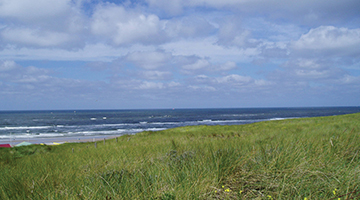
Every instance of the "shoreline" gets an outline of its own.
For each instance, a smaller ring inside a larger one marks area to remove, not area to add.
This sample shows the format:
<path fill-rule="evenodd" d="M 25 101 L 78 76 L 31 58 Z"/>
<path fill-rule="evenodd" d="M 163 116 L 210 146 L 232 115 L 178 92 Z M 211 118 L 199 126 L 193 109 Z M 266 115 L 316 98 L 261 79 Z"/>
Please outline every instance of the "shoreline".
<path fill-rule="evenodd" d="M 100 141 L 104 140 L 113 139 L 121 136 L 123 135 L 112 135 L 110 136 L 90 136 L 72 137 L 68 137 L 48 138 L 35 138 L 21 139 L 7 140 L 9 141 L 4 140 L 0 140 L 0 144 L 9 144 L 13 147 L 14 147 L 18 144 L 24 142 L 28 142 L 32 144 L 37 144 L 56 145 L 53 143 L 61 143 L 59 144 L 68 143 L 82 143 Z"/>

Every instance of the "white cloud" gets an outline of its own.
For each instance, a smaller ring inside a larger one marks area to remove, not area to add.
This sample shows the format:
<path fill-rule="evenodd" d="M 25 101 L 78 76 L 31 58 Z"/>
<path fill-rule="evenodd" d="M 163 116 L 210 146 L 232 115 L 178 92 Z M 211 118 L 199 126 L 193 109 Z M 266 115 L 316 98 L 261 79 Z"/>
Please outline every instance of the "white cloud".
<path fill-rule="evenodd" d="M 182 66 L 183 72 L 188 74 L 193 72 L 196 71 L 200 72 L 201 73 L 206 71 L 207 72 L 211 72 L 228 71 L 236 68 L 237 66 L 235 62 L 229 61 L 226 62 L 222 64 L 213 64 L 208 61 L 209 60 L 199 58 L 194 62 L 193 63 Z"/>
<path fill-rule="evenodd" d="M 300 82 L 308 84 L 313 83 L 319 84 L 323 84 L 327 85 L 337 81 L 341 79 L 348 74 L 347 72 L 333 64 L 331 61 L 315 59 L 299 59 L 295 60 L 291 60 L 283 64 L 285 71 L 275 71 L 269 79 L 277 79 L 277 81 L 283 80 L 285 82 L 292 83 L 300 83 Z"/>
<path fill-rule="evenodd" d="M 214 92 L 218 90 L 214 87 L 205 85 L 189 85 L 188 88 L 192 90 L 203 92 Z"/>
<path fill-rule="evenodd" d="M 2 61 L 0 65 L 0 72 L 2 72 L 0 76 L 5 82 L 6 83 L 30 83 L 37 84 L 42 83 L 51 79 L 49 75 L 49 70 L 39 68 L 32 66 L 27 67 L 23 67 L 10 60 L 5 60 L 7 61 Z"/>
<path fill-rule="evenodd" d="M 249 30 L 245 30 L 238 24 L 236 23 L 240 23 L 234 18 L 228 20 L 224 23 L 220 25 L 219 30 L 219 36 L 218 34 L 219 39 L 218 44 L 228 46 L 232 46 L 232 45 L 240 47 L 246 48 L 249 43 L 250 34 L 251 34 Z"/>
<path fill-rule="evenodd" d="M 279 19 L 283 21 L 295 21 L 306 24 L 319 24 L 323 23 L 336 22 L 340 24 L 347 21 L 348 19 L 358 15 L 358 7 L 360 7 L 360 2 L 356 0 L 345 0 L 341 1 L 335 0 L 320 0 L 316 1 L 310 0 L 297 1 L 297 2 L 285 0 L 221 0 L 223 1 L 215 0 L 199 0 L 187 1 L 171 0 L 167 1 L 157 0 L 146 0 L 151 7 L 159 8 L 163 11 L 172 14 L 168 11 L 174 10 L 177 15 L 185 12 L 187 8 L 199 8 L 197 7 L 214 8 L 220 10 L 229 10 L 236 13 L 260 16 L 266 18 Z"/>
<path fill-rule="evenodd" d="M 15 18 L 20 20 L 27 21 L 37 20 L 43 18 L 48 18 L 54 16 L 60 15 L 69 10 L 70 6 L 71 0 L 50 0 L 52 1 L 46 0 L 0 0 L 0 17 L 8 17 Z"/>
<path fill-rule="evenodd" d="M 139 12 L 128 10 L 121 6 L 117 6 L 113 4 L 107 4 L 104 6 L 98 6 L 94 13 L 92 17 L 91 30 L 93 34 L 110 38 L 115 45 L 121 45 L 137 43 L 151 44 L 153 43 L 162 42 L 164 38 L 162 31 L 164 21 L 163 23 L 158 16 L 152 14 L 146 15 Z"/>
<path fill-rule="evenodd" d="M 321 26 L 311 30 L 307 33 L 301 36 L 299 40 L 298 40 L 293 43 L 293 47 L 298 50 L 344 50 L 349 48 L 352 49 L 356 48 L 359 49 L 360 43 L 360 29 L 339 28 L 332 26 Z"/>
<path fill-rule="evenodd" d="M 216 44 L 218 40 L 216 37 L 211 36 L 206 38 L 198 39 L 181 40 L 177 41 L 171 42 L 161 45 L 161 48 L 165 50 L 173 53 L 173 55 L 180 55 L 189 56 L 196 55 L 202 58 L 210 58 L 212 62 L 217 63 L 221 63 L 229 61 L 238 62 L 247 62 L 251 61 L 253 57 L 261 54 L 261 49 L 257 48 L 249 48 L 227 47 L 221 46 Z"/>
<path fill-rule="evenodd" d="M 168 86 L 171 88 L 172 87 L 176 87 L 181 86 L 181 83 L 173 81 L 172 80 L 169 84 L 168 82 Z"/>
<path fill-rule="evenodd" d="M 323 64 L 319 63 L 317 60 L 311 59 L 298 59 L 296 60 L 292 60 L 287 62 L 283 65 L 284 67 L 293 68 L 308 69 L 312 70 L 313 69 L 319 69 L 323 68 Z"/>
<path fill-rule="evenodd" d="M 124 61 L 127 62 L 131 62 L 135 64 L 135 65 L 145 69 L 156 69 L 170 63 L 172 58 L 173 58 L 171 54 L 159 51 L 150 51 L 142 52 L 136 51 L 138 52 L 133 52 L 125 56 Z"/>
<path fill-rule="evenodd" d="M 63 60 L 72 61 L 76 60 L 89 61 L 100 61 L 109 62 L 114 60 L 121 56 L 127 55 L 129 52 L 140 51 L 155 51 L 156 47 L 138 45 L 134 45 L 130 47 L 116 47 L 112 46 L 102 43 L 96 43 L 94 44 L 86 44 L 83 48 L 75 49 L 70 50 L 66 49 L 44 47 L 40 48 L 22 47 L 20 48 L 13 45 L 6 45 L 4 49 L 0 53 L 1 58 L 5 59 L 9 59 L 30 60 Z"/>
<path fill-rule="evenodd" d="M 274 84 L 273 82 L 262 79 L 255 79 L 249 76 L 243 76 L 236 74 L 229 74 L 231 75 L 219 76 L 212 77 L 205 75 L 198 75 L 194 77 L 193 77 L 192 81 L 190 85 L 194 88 L 196 88 L 195 87 L 199 89 L 202 87 L 206 86 L 214 88 L 214 91 L 221 91 L 225 93 L 232 91 L 239 91 L 253 93 L 259 92 L 265 88 L 268 88 Z"/>
<path fill-rule="evenodd" d="M 49 70 L 33 66 L 24 67 L 12 61 L 2 61 L 0 64 L 0 69 L 7 69 L 0 73 L 0 82 L 2 82 L 2 90 L 0 90 L 0 96 L 4 96 L 13 103 L 18 102 L 18 106 L 22 106 L 25 97 L 27 102 L 39 102 L 39 108 L 44 108 L 44 101 L 53 106 L 55 106 L 52 101 L 66 101 L 70 99 L 75 100 L 75 98 L 83 102 L 87 99 L 97 97 L 100 93 L 105 92 L 103 83 L 95 81 L 89 81 L 78 79 L 61 78 L 53 76 L 51 71 Z"/>
<path fill-rule="evenodd" d="M 172 19 L 166 21 L 165 27 L 165 31 L 168 37 L 172 39 L 185 38 L 192 38 L 208 36 L 210 34 L 215 31 L 215 27 L 208 22 L 208 21 L 201 17 L 195 15 L 193 16 L 188 16 L 180 18 L 176 18 Z"/>
<path fill-rule="evenodd" d="M 176 15 L 180 14 L 183 10 L 183 5 L 184 1 L 180 0 L 170 0 L 166 1 L 152 0 L 146 0 L 152 8 L 153 7 L 159 7 L 163 9 L 167 14 L 172 15 Z"/>
<path fill-rule="evenodd" d="M 227 61 L 227 62 L 223 64 L 218 66 L 218 67 L 215 68 L 215 70 L 225 71 L 235 69 L 237 65 L 236 64 L 236 63 L 231 61 Z"/>
<path fill-rule="evenodd" d="M 339 83 L 344 84 L 348 84 L 356 87 L 360 89 L 360 76 L 358 76 L 344 75 L 339 81 Z"/>
<path fill-rule="evenodd" d="M 137 88 L 140 89 L 144 90 L 151 89 L 149 90 L 154 89 L 163 89 L 165 87 L 163 83 L 157 82 L 153 82 L 145 81 Z"/>
<path fill-rule="evenodd" d="M 210 67 L 210 63 L 206 60 L 204 59 L 200 59 L 198 60 L 194 63 L 182 66 L 183 69 L 188 70 L 197 70 Z"/>
<path fill-rule="evenodd" d="M 5 72 L 11 71 L 16 69 L 20 67 L 13 61 L 9 60 L 4 60 L 6 61 L 2 61 L 0 64 L 0 71 L 4 73 Z"/>
<path fill-rule="evenodd" d="M 221 77 L 216 79 L 218 83 L 233 83 L 238 85 L 239 84 L 246 84 L 251 82 L 254 80 L 250 77 L 246 76 L 242 76 L 235 74 L 231 74 L 233 75 L 224 76 L 226 77 Z"/>
<path fill-rule="evenodd" d="M 156 71 L 156 69 L 162 69 L 180 71 L 186 74 L 190 74 L 197 73 L 203 71 L 211 72 L 226 71 L 236 68 L 236 63 L 231 61 L 227 61 L 219 64 L 212 63 L 209 59 L 200 57 L 195 55 L 184 56 L 182 55 L 174 55 L 171 53 L 164 51 L 156 50 L 158 51 L 137 51 L 130 53 L 125 56 L 121 57 L 114 62 L 116 66 L 125 66 L 129 65 L 137 67 L 148 70 Z"/>
<path fill-rule="evenodd" d="M 143 71 L 139 72 L 139 73 L 141 77 L 141 78 L 151 80 L 161 80 L 170 79 L 172 75 L 172 73 L 171 72 L 163 71 Z"/>
<path fill-rule="evenodd" d="M 5 45 L 16 46 L 18 49 L 24 47 L 38 48 L 41 47 L 56 47 L 69 49 L 83 47 L 87 34 L 85 30 L 87 20 L 84 14 L 78 5 L 81 0 L 56 0 L 52 1 L 42 0 L 2 0 L 0 4 L 0 21 L 6 24 L 0 29 L 1 42 L 3 46 Z"/>
<path fill-rule="evenodd" d="M 57 46 L 65 43 L 70 41 L 72 39 L 71 38 L 68 34 L 64 33 L 55 32 L 44 30 L 35 30 L 27 28 L 20 28 L 14 29 L 8 28 L 1 32 L 1 35 L 6 41 L 14 43 L 19 43 L 25 45 L 27 45 L 45 47 Z"/>

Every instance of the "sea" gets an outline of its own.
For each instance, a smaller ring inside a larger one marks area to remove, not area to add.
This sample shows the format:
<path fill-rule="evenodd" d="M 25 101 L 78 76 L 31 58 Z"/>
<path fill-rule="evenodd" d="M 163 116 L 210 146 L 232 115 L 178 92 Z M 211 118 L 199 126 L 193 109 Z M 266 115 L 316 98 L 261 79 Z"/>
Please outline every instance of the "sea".
<path fill-rule="evenodd" d="M 360 107 L 308 107 L 304 108 L 247 108 L 191 109 L 154 109 L 132 110 L 68 110 L 24 111 L 0 111 L 0 144 L 10 143 L 14 141 L 30 141 L 36 143 L 46 141 L 66 139 L 101 138 L 106 138 L 112 136 L 119 136 L 127 134 L 135 134 L 144 131 L 159 131 L 177 127 L 203 125 L 239 125 L 271 120 L 282 120 L 292 118 L 297 118 L 327 116 L 339 115 L 360 112 Z"/>

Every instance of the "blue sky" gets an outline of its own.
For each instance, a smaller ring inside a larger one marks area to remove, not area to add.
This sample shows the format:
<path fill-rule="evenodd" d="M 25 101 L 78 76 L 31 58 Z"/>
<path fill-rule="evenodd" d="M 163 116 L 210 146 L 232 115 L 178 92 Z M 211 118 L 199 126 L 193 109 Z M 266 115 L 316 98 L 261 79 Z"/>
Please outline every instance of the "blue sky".
<path fill-rule="evenodd" d="M 329 106 L 360 106 L 360 91 L 360 0 L 306 0 L 300 1 L 278 0 L 167 0 L 106 1 L 99 0 L 0 0 L 0 110 L 88 109 L 132 109 L 155 108 L 264 107 Z"/>

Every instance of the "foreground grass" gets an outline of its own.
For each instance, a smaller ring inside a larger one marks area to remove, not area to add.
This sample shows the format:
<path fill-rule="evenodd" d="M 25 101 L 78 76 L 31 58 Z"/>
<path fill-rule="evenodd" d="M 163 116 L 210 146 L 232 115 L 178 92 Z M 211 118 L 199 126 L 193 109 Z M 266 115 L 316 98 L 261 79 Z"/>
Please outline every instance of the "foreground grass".
<path fill-rule="evenodd" d="M 58 146 L 34 146 L 0 149 L 0 199 L 164 199 L 306 199 L 360 199 L 360 113 L 340 116 L 295 119 L 278 121 L 270 121 L 238 126 L 203 126 L 183 127 L 157 132 L 147 132 L 119 137 L 118 140 L 107 140 L 105 144 L 98 141 L 96 149 L 94 143 L 65 144 Z"/>

